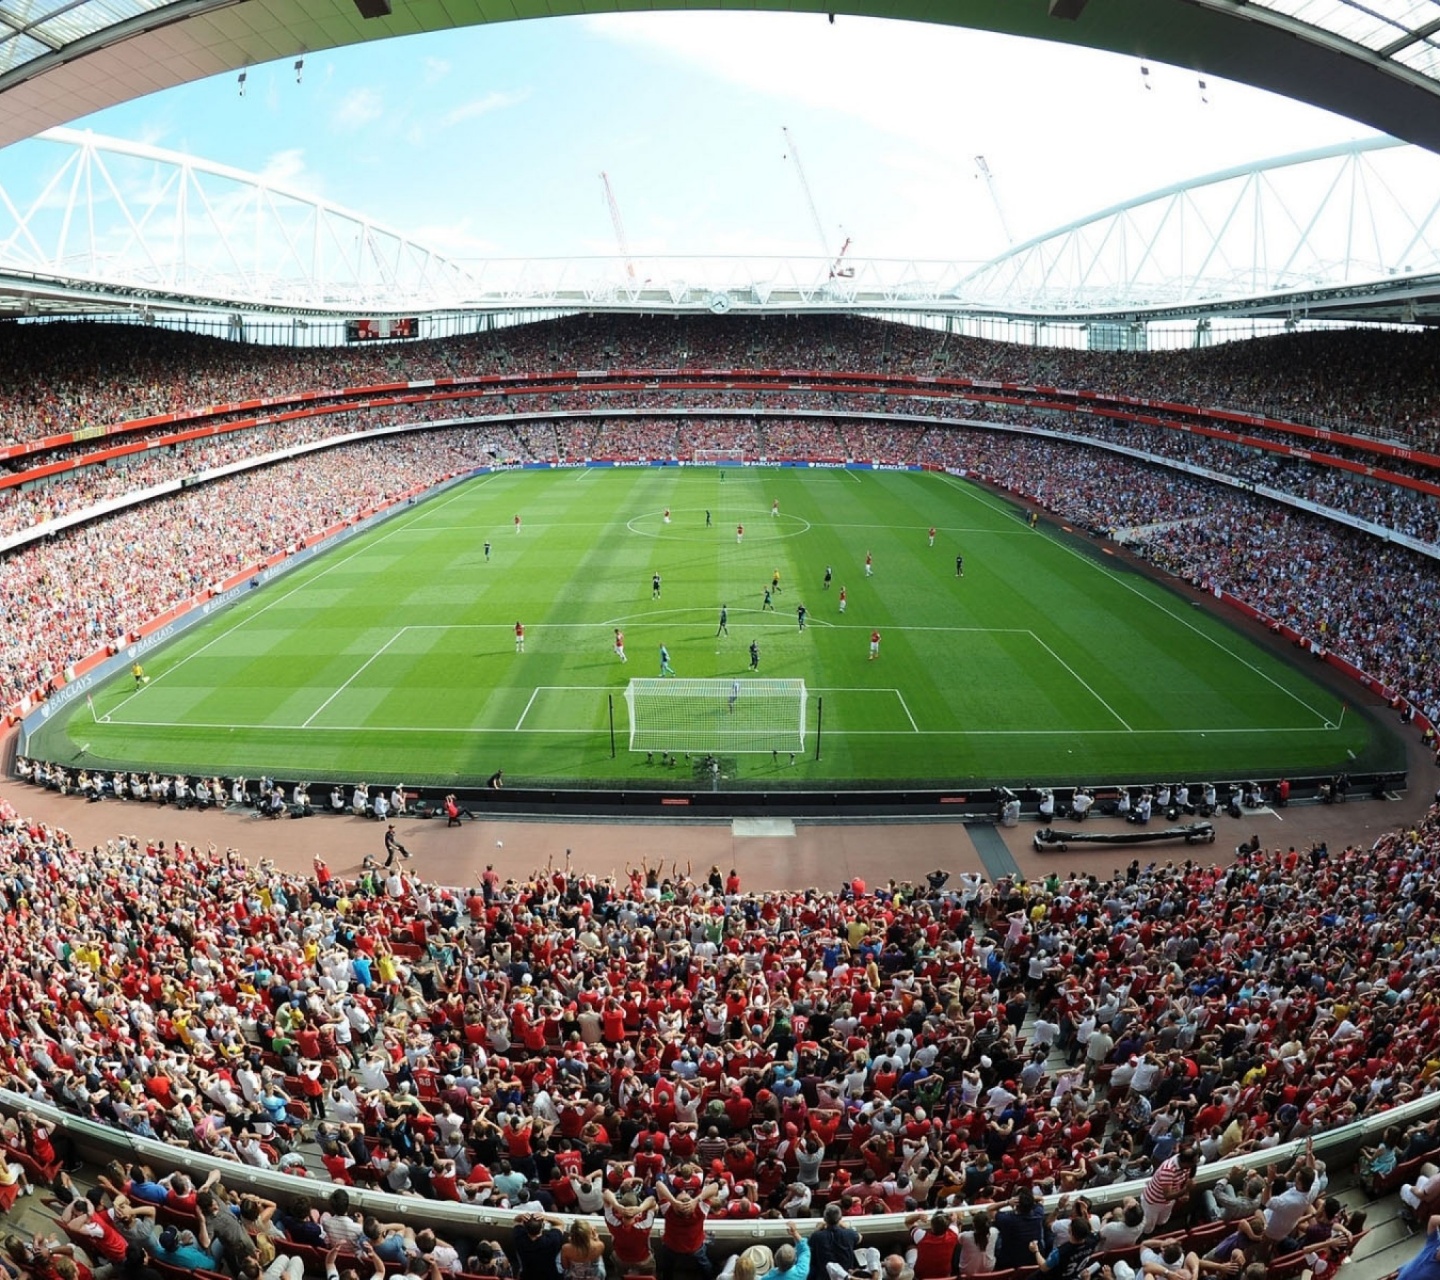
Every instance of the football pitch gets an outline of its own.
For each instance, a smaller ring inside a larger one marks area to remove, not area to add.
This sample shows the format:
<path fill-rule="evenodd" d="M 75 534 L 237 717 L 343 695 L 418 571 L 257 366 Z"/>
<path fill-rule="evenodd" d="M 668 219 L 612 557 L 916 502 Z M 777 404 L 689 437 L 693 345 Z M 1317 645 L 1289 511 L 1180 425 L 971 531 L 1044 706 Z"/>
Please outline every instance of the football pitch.
<path fill-rule="evenodd" d="M 1085 538 L 1028 527 L 1020 511 L 980 487 L 942 475 L 787 469 L 684 467 L 494 473 L 449 490 L 255 591 L 144 659 L 150 683 L 119 676 L 36 732 L 30 754 L 94 767 L 412 784 L 478 781 L 503 767 L 508 784 L 689 785 L 689 765 L 631 751 L 625 689 L 631 677 L 657 677 L 662 643 L 679 678 L 804 680 L 808 693 L 806 742 L 796 755 L 718 750 L 727 784 L 748 788 L 1189 780 L 1394 767 L 1394 736 L 1310 676 L 1168 588 L 1103 555 Z M 778 570 L 781 586 L 767 611 L 762 596 Z M 628 663 L 613 652 L 615 628 L 624 631 Z M 525 625 L 525 652 L 516 652 L 515 623 Z M 871 631 L 881 633 L 879 658 L 870 659 Z M 723 604 L 730 634 L 716 635 Z"/>

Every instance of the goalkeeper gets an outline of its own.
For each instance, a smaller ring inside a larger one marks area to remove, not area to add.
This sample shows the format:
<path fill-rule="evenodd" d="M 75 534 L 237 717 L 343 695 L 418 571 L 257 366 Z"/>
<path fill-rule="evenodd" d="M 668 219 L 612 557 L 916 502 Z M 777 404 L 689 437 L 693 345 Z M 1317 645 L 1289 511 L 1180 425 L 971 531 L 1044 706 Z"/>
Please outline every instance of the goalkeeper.
<path fill-rule="evenodd" d="M 670 664 L 670 660 L 667 647 L 663 643 L 659 646 L 660 664 L 660 677 L 675 677 L 676 674 Z"/>

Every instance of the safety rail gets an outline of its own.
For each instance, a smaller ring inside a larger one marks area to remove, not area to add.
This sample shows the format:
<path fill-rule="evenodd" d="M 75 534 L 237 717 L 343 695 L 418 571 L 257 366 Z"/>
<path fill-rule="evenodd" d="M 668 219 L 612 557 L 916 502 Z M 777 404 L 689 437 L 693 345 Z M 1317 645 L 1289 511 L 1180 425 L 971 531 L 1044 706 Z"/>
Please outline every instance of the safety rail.
<path fill-rule="evenodd" d="M 88 1160 L 147 1164 L 158 1173 L 180 1170 L 202 1178 L 217 1169 L 229 1188 L 276 1199 L 314 1193 L 317 1187 L 332 1185 L 324 1180 L 265 1170 L 133 1135 L 71 1114 L 9 1090 L 0 1089 L 0 1109 L 11 1113 L 27 1109 L 68 1135 Z M 516 1220 L 535 1209 L 510 1210 L 398 1195 L 355 1186 L 346 1188 L 352 1207 L 413 1226 L 504 1236 L 513 1230 Z M 1353 1161 L 1362 1146 L 1389 1127 L 1440 1111 L 1440 1092 L 1432 1092 L 1313 1138 L 1313 1150 L 1332 1168 Z M 706 1227 L 715 1246 L 728 1253 L 758 1242 L 784 1243 L 787 1220 L 765 1219 L 730 1220 L 710 1218 Z M 1281 1164 L 1303 1153 L 1307 1142 L 1301 1140 L 1199 1166 L 1195 1183 L 1202 1188 L 1259 1162 Z M 901 1241 L 907 1214 L 865 1215 L 866 1242 Z M 1094 1208 L 1103 1209 L 1141 1193 L 1145 1179 L 1083 1190 Z M 566 1220 L 583 1215 L 604 1232 L 604 1222 L 594 1215 L 561 1214 Z M 1056 1205 L 1058 1194 L 1036 1199 L 1049 1208 Z M 800 1220 L 807 1230 L 819 1225 L 818 1216 Z"/>

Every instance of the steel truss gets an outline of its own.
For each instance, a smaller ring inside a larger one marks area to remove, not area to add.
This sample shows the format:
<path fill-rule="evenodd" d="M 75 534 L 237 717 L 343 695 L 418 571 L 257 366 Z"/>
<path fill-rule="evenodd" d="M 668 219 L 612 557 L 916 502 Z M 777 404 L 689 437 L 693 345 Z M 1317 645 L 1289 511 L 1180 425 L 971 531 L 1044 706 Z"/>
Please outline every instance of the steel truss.
<path fill-rule="evenodd" d="M 22 185 L 0 186 L 0 313 L 155 308 L 294 316 L 382 316 L 615 310 L 656 312 L 819 311 L 1076 321 L 1250 316 L 1406 320 L 1440 319 L 1440 157 L 1387 139 L 1374 139 L 1232 169 L 1131 200 L 1018 246 L 988 263 L 848 259 L 842 274 L 830 258 L 611 257 L 457 262 L 359 214 L 241 171 L 153 147 L 54 129 L 41 137 L 62 151 L 59 163 Z"/>
<path fill-rule="evenodd" d="M 1017 246 L 964 278 L 958 289 L 973 304 L 1039 314 L 1189 309 L 1198 312 L 1237 301 L 1327 292 L 1372 283 L 1424 277 L 1440 271 L 1440 160 L 1390 138 L 1375 138 L 1228 169 L 1121 203 Z"/>
<path fill-rule="evenodd" d="M 69 151 L 38 190 L 23 194 L 0 185 L 0 270 L 163 299 L 192 298 L 240 308 L 403 312 L 425 298 L 430 306 L 454 306 L 475 291 L 466 269 L 399 232 L 339 206 L 245 172 L 162 149 L 66 129 L 54 129 L 40 137 Z"/>

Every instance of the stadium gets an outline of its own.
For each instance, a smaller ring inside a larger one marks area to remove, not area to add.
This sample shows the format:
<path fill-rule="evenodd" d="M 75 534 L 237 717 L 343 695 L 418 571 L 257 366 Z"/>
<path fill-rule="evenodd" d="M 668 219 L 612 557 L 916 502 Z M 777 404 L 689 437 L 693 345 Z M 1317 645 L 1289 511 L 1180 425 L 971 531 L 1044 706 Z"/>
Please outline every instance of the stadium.
<path fill-rule="evenodd" d="M 14 1279 L 739 1276 L 740 1280 L 1430 1279 L 1440 1262 L 1440 14 L 1425 2 L 1015 0 L 752 16 L 715 26 L 623 13 L 567 27 L 566 8 L 333 0 L 0 5 L 0 1255 Z M 1018 79 L 1018 58 L 1112 59 L 1085 119 L 1123 122 L 1141 142 L 1120 182 L 1077 111 L 1047 148 L 1020 92 L 959 185 L 877 123 L 937 114 L 933 80 L 958 121 Z M 774 142 L 804 239 L 773 234 L 747 167 L 756 117 Z M 603 252 L 569 230 L 570 187 L 603 140 Z M 890 86 L 853 95 L 833 140 L 805 103 L 855 76 Z M 704 59 L 742 86 L 721 112 Z M 1281 99 L 1337 114 L 1300 128 Z M 382 162 L 368 149 L 385 134 L 402 149 Z"/>

